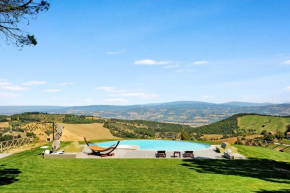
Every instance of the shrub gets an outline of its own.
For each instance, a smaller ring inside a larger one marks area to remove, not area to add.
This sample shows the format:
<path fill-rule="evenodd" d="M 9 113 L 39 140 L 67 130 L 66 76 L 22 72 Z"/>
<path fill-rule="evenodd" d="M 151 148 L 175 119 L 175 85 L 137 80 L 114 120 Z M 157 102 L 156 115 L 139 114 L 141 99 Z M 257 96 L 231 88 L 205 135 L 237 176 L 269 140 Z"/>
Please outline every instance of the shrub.
<path fill-rule="evenodd" d="M 273 141 L 275 138 L 275 136 L 273 135 L 266 134 L 268 135 L 264 135 L 264 140 L 271 141 Z"/>
<path fill-rule="evenodd" d="M 277 133 L 275 135 L 276 138 L 281 141 L 284 137 L 284 133 L 280 132 L 282 131 L 277 131 Z"/>
<path fill-rule="evenodd" d="M 267 132 L 267 130 L 263 130 L 261 133 L 261 135 L 265 135 Z"/>
<path fill-rule="evenodd" d="M 180 135 L 181 139 L 182 140 L 189 140 L 190 138 L 187 132 L 183 129 L 183 131 L 182 129 Z"/>

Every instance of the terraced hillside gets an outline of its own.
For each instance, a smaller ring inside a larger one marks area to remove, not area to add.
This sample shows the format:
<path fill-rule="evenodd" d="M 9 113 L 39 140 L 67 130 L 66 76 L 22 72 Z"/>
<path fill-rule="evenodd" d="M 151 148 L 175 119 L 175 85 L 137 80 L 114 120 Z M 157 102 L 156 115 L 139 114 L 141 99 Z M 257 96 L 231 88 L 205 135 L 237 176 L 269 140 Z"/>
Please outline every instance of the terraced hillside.
<path fill-rule="evenodd" d="M 271 131 L 278 131 L 285 132 L 286 130 L 286 126 L 290 124 L 290 117 L 280 117 L 270 116 L 252 115 L 248 115 L 246 116 L 238 117 L 238 125 L 240 130 L 244 130 L 242 129 L 248 130 L 252 129 L 256 130 L 256 133 L 260 133 L 264 130 Z"/>

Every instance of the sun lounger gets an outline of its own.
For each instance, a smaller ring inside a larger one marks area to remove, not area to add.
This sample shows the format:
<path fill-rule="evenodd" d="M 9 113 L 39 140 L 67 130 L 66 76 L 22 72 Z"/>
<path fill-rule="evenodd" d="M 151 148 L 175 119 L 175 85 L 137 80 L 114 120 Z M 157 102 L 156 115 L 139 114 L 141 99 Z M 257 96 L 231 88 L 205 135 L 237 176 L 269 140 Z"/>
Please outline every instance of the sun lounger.
<path fill-rule="evenodd" d="M 184 154 L 184 158 L 189 158 L 187 157 L 193 158 L 194 156 L 193 151 L 185 151 Z"/>
<path fill-rule="evenodd" d="M 234 155 L 227 153 L 229 152 L 224 152 L 224 157 L 231 160 L 235 158 Z"/>
<path fill-rule="evenodd" d="M 118 141 L 116 145 L 113 145 L 107 148 L 104 148 L 97 145 L 90 145 L 88 141 L 87 141 L 85 137 L 84 139 L 87 145 L 90 149 L 93 152 L 88 154 L 91 155 L 98 155 L 104 157 L 108 156 L 112 156 L 115 154 L 113 153 L 112 153 L 117 147 L 119 145 L 120 141 Z"/>
<path fill-rule="evenodd" d="M 162 150 L 163 151 L 157 151 L 156 157 L 158 158 L 161 157 L 166 158 L 166 151 Z"/>
<path fill-rule="evenodd" d="M 220 153 L 224 153 L 227 149 L 231 149 L 232 153 L 237 153 L 238 149 L 237 151 L 237 148 L 233 147 L 228 143 L 226 142 L 224 142 L 220 145 L 222 146 L 216 146 L 216 151 Z"/>

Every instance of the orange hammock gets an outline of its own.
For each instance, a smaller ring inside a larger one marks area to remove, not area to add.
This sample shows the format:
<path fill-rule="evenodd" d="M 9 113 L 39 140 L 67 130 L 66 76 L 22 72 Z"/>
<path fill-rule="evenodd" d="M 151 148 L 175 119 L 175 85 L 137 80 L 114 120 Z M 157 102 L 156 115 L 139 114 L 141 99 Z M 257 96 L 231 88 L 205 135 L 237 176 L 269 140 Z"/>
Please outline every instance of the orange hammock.
<path fill-rule="evenodd" d="M 93 154 L 100 155 L 110 155 L 110 153 L 111 153 L 116 149 L 120 142 L 119 140 L 116 145 L 113 145 L 107 148 L 104 148 L 97 145 L 90 145 L 86 138 L 84 138 L 84 140 L 90 149 L 92 150 Z M 101 154 L 101 152 L 106 152 L 108 153 Z"/>

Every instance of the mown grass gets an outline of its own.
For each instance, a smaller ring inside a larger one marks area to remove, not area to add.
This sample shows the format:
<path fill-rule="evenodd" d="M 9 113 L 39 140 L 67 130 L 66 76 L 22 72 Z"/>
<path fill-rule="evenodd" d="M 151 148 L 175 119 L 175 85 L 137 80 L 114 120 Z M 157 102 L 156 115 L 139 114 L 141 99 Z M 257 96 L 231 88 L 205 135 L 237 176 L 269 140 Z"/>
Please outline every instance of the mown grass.
<path fill-rule="evenodd" d="M 246 115 L 248 116 L 243 116 L 238 118 L 239 121 L 238 121 L 240 129 L 247 129 L 245 130 L 251 129 L 255 129 L 257 133 L 261 133 L 264 130 L 270 131 L 274 131 L 279 130 L 277 131 L 285 132 L 286 130 L 286 126 L 290 124 L 290 118 L 282 117 L 267 116 L 251 115 Z M 261 126 L 265 125 L 264 126 L 264 127 Z"/>
<path fill-rule="evenodd" d="M 6 158 L 0 159 L 0 192 L 110 192 L 271 192 L 275 191 L 280 192 L 285 192 L 290 191 L 290 174 L 288 173 L 290 169 L 290 154 L 279 152 L 272 150 L 259 147 L 237 146 L 241 153 L 249 157 L 247 160 L 216 160 L 194 159 L 185 160 L 179 159 L 44 159 L 37 154 L 42 150 L 38 148 L 13 155 Z"/>

